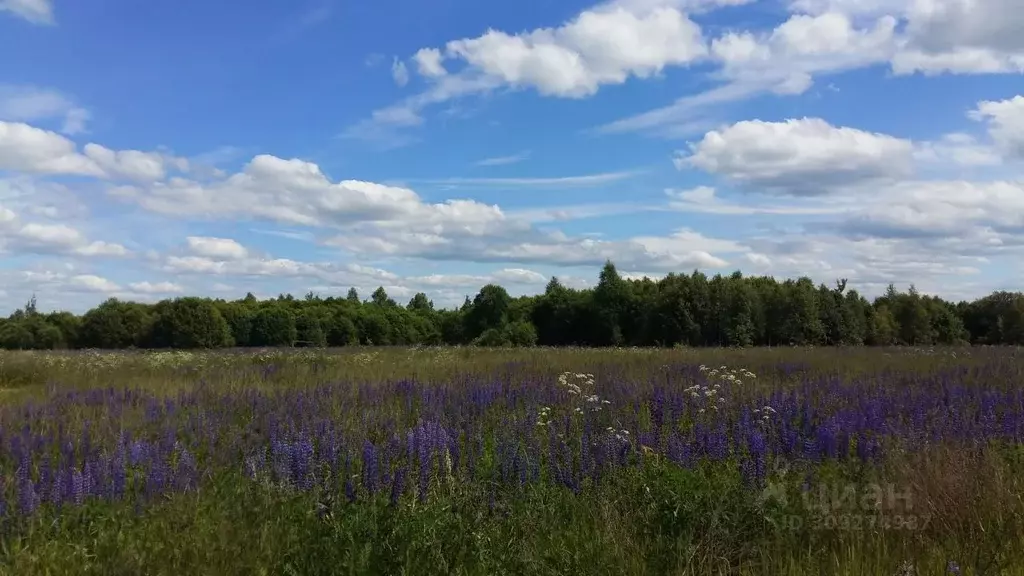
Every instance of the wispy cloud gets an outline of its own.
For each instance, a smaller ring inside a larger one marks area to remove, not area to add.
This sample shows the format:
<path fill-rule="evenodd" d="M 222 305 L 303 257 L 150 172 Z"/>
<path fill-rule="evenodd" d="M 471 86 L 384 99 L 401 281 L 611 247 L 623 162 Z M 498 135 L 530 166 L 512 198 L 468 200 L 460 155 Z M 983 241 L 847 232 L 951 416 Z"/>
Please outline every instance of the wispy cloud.
<path fill-rule="evenodd" d="M 477 166 L 494 166 L 514 164 L 522 161 L 528 158 L 530 154 L 529 150 L 517 154 L 505 156 L 493 157 L 481 160 L 476 163 Z"/>
<path fill-rule="evenodd" d="M 315 239 L 312 233 L 305 231 L 279 230 L 269 229 L 262 229 L 254 228 L 249 230 L 257 234 L 274 236 L 297 241 L 311 242 Z"/>
<path fill-rule="evenodd" d="M 525 177 L 495 178 L 451 178 L 435 180 L 413 180 L 429 184 L 457 185 L 506 186 L 529 187 L 564 186 L 588 186 L 605 184 L 620 181 L 636 175 L 638 171 L 619 171 L 586 175 L 558 177 L 539 177 L 529 178 Z"/>
<path fill-rule="evenodd" d="M 9 12 L 26 20 L 34 24 L 41 25 L 52 25 L 56 23 L 55 21 L 52 0 L 0 0 L 0 12 Z"/>
<path fill-rule="evenodd" d="M 644 212 L 655 212 L 671 210 L 663 205 L 656 205 L 619 202 L 621 203 L 603 203 L 509 210 L 507 213 L 509 217 L 537 224 L 549 222 L 561 222 L 599 218 L 616 215 L 632 214 Z"/>
<path fill-rule="evenodd" d="M 670 210 L 685 212 L 724 215 L 753 215 L 757 214 L 776 215 L 819 215 L 838 214 L 846 212 L 851 208 L 847 202 L 841 202 L 833 198 L 827 205 L 823 202 L 808 201 L 801 205 L 758 205 L 734 203 L 722 200 L 718 197 L 714 188 L 703 186 L 688 190 L 681 190 L 669 189 L 664 192 L 670 199 L 668 206 Z"/>
<path fill-rule="evenodd" d="M 292 40 L 307 31 L 329 20 L 333 13 L 334 8 L 333 0 L 322 0 L 314 5 L 310 6 L 304 11 L 300 13 L 294 18 L 285 23 L 285 24 L 274 38 L 278 42 L 286 42 Z"/>
<path fill-rule="evenodd" d="M 395 57 L 394 57 L 391 71 L 393 79 L 398 86 L 401 87 L 405 86 L 409 80 L 409 72 L 404 62 Z"/>
<path fill-rule="evenodd" d="M 640 131 L 646 131 L 656 134 L 668 135 L 703 131 L 708 126 L 699 118 L 710 107 L 721 104 L 743 100 L 768 89 L 770 85 L 755 83 L 729 83 L 698 94 L 681 97 L 670 105 L 611 122 L 597 127 L 593 131 L 603 134 L 613 134 Z"/>

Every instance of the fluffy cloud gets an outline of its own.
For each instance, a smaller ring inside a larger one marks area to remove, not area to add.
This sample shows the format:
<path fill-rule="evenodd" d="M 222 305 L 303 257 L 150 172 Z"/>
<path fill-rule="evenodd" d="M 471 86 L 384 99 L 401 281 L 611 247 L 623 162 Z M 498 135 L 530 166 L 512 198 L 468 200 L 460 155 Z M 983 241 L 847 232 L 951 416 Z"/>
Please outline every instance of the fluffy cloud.
<path fill-rule="evenodd" d="M 0 0 L 0 12 L 8 12 L 20 17 L 34 24 L 53 24 L 55 20 L 52 2 L 51 0 Z"/>
<path fill-rule="evenodd" d="M 601 265 L 608 257 L 616 261 L 635 261 L 645 269 L 666 269 L 724 265 L 724 260 L 699 249 L 676 247 L 670 250 L 647 239 L 597 240 L 538 229 L 525 218 L 511 216 L 495 205 L 487 205 L 474 200 L 454 199 L 439 203 L 427 203 L 411 189 L 355 180 L 331 182 L 314 163 L 265 155 L 255 157 L 242 171 L 217 181 L 203 183 L 181 179 L 144 186 L 124 186 L 112 188 L 112 195 L 158 213 L 183 217 L 228 218 L 254 218 L 323 229 L 326 244 L 360 257 L 399 256 L 451 261 L 549 263 L 564 265 Z M 193 253 L 204 258 L 177 257 L 176 266 L 192 266 L 213 272 L 238 265 L 218 261 L 230 252 L 242 257 L 241 247 L 223 246 L 208 238 L 189 240 Z M 258 265 L 265 270 L 292 264 L 266 260 Z"/>
<path fill-rule="evenodd" d="M 681 127 L 701 117 L 709 106 L 744 99 L 769 91 L 779 94 L 799 94 L 809 89 L 817 76 L 888 63 L 895 74 L 924 73 L 1024 73 L 1024 49 L 1019 31 L 1024 28 L 1024 12 L 1016 8 L 1017 0 L 795 0 L 788 5 L 795 14 L 769 32 L 730 31 L 710 41 L 710 56 L 722 66 L 712 75 L 725 83 L 699 94 L 684 96 L 667 106 L 611 122 L 598 129 L 603 132 L 645 131 L 672 137 Z"/>
<path fill-rule="evenodd" d="M 47 264 L 38 263 L 25 270 L 0 270 L 0 285 L 4 285 L 6 294 L 0 294 L 0 305 L 10 309 L 21 307 L 30 297 L 36 297 L 40 309 L 72 310 L 80 313 L 106 299 L 112 297 L 125 300 L 153 302 L 186 291 L 185 287 L 169 281 L 135 281 L 122 284 L 110 279 L 101 270 L 81 269 L 69 263 L 55 265 L 51 262 Z"/>
<path fill-rule="evenodd" d="M 417 70 L 419 74 L 428 78 L 436 78 L 448 74 L 443 65 L 443 61 L 444 57 L 440 50 L 433 48 L 424 48 L 416 52 L 413 58 L 417 66 Z"/>
<path fill-rule="evenodd" d="M 755 249 L 744 252 L 745 270 L 782 276 L 810 274 L 819 282 L 838 277 L 849 278 L 859 290 L 877 294 L 890 282 L 905 283 L 911 278 L 922 290 L 950 297 L 975 297 L 992 288 L 991 270 L 1016 270 L 1024 253 L 1024 180 L 1014 180 L 1014 164 L 1003 164 L 1003 158 L 1019 157 L 1019 107 L 1024 100 L 1015 98 L 996 102 L 980 102 L 968 115 L 988 127 L 988 142 L 960 133 L 950 133 L 934 141 L 914 142 L 887 135 L 834 127 L 817 118 L 781 122 L 744 121 L 710 132 L 676 160 L 680 167 L 702 169 L 737 186 L 724 196 L 711 186 L 665 191 L 674 210 L 733 216 L 785 215 L 809 218 L 784 220 L 774 218 L 762 228 L 753 228 L 743 243 Z M 953 168 L 985 168 L 984 179 L 943 178 L 941 172 Z M 789 205 L 777 205 L 770 196 L 734 193 L 753 190 L 791 194 Z"/>
<path fill-rule="evenodd" d="M 984 101 L 979 103 L 975 109 L 969 113 L 970 117 L 987 123 L 989 134 L 997 145 L 1008 157 L 1024 159 L 1024 96 L 1018 95 L 1013 98 L 1001 101 Z"/>
<path fill-rule="evenodd" d="M 89 291 L 110 293 L 120 291 L 122 288 L 115 283 L 105 278 L 91 274 L 83 274 L 70 277 L 69 284 L 74 287 Z"/>
<path fill-rule="evenodd" d="M 188 169 L 188 161 L 158 152 L 122 151 L 113 151 L 96 144 L 87 144 L 80 153 L 74 142 L 56 133 L 22 123 L 0 122 L 0 170 L 52 175 L 73 175 L 112 178 L 124 178 L 142 181 L 163 179 L 169 169 L 183 171 Z"/>
<path fill-rule="evenodd" d="M 914 154 L 916 160 L 921 163 L 930 163 L 936 166 L 984 167 L 989 166 L 996 166 L 1002 164 L 1004 158 L 990 145 L 979 142 L 971 135 L 959 133 L 944 134 L 938 141 L 917 143 Z"/>
<path fill-rule="evenodd" d="M 130 283 L 129 288 L 135 292 L 149 294 L 167 294 L 184 292 L 184 287 L 176 283 L 166 281 L 153 283 L 148 281 Z"/>
<path fill-rule="evenodd" d="M 406 122 L 398 123 L 395 119 L 421 119 L 420 113 L 425 107 L 468 95 L 484 93 L 504 87 L 535 90 L 544 95 L 565 98 L 580 98 L 594 95 L 602 86 L 622 84 L 630 78 L 647 78 L 658 75 L 668 67 L 686 66 L 707 58 L 707 44 L 698 25 L 687 17 L 685 9 L 708 9 L 720 6 L 745 4 L 747 0 L 680 1 L 676 0 L 623 0 L 605 3 L 584 11 L 558 27 L 537 29 L 516 34 L 490 29 L 480 36 L 449 41 L 443 48 L 429 47 L 418 50 L 412 58 L 420 75 L 432 82 L 426 91 L 394 105 L 375 111 L 372 117 L 349 128 L 343 136 L 387 143 L 394 146 L 410 143 L 411 139 L 402 137 L 400 130 L 414 124 Z M 452 73 L 445 66 L 446 60 L 462 66 Z"/>
<path fill-rule="evenodd" d="M 778 234 L 756 238 L 759 252 L 750 256 L 748 270 L 753 273 L 764 273 L 782 277 L 809 276 L 817 282 L 829 284 L 837 278 L 847 278 L 859 292 L 872 296 L 881 294 L 891 282 L 903 288 L 911 281 L 923 292 L 954 299 L 979 297 L 992 290 L 991 282 L 986 287 L 980 277 L 981 269 L 994 263 L 983 257 L 948 250 L 950 242 L 937 240 L 923 242 L 913 238 L 882 238 L 868 237 L 852 238 L 823 231 L 816 233 L 801 232 L 791 234 Z M 1003 265 L 1009 265 L 1010 261 L 999 261 Z"/>
<path fill-rule="evenodd" d="M 718 66 L 710 75 L 720 85 L 698 94 L 685 96 L 670 105 L 599 126 L 601 132 L 647 131 L 672 138 L 693 130 L 687 126 L 703 117 L 705 108 L 770 92 L 782 95 L 805 93 L 819 76 L 887 63 L 895 73 L 1024 73 L 1024 11 L 1018 9 L 1018 0 L 793 0 L 787 3 L 792 15 L 769 30 L 727 30 L 709 41 L 687 13 L 747 3 L 743 0 L 617 0 L 591 7 L 559 26 L 514 33 L 492 29 L 479 36 L 448 41 L 443 48 L 422 48 L 411 57 L 421 75 L 432 83 L 425 92 L 378 111 L 346 132 L 347 136 L 387 140 L 398 145 L 412 141 L 400 131 L 414 124 L 393 122 L 398 118 L 415 118 L 420 124 L 424 107 L 453 99 L 505 87 L 533 89 L 543 95 L 564 98 L 590 97 L 602 87 L 658 75 L 665 69 L 709 62 Z"/>
<path fill-rule="evenodd" d="M 556 29 L 540 29 L 517 35 L 491 30 L 476 38 L 453 40 L 446 45 L 445 55 L 462 60 L 476 72 L 499 79 L 504 83 L 517 87 L 532 87 L 542 94 L 565 97 L 591 96 L 602 84 L 622 84 L 629 76 L 648 77 L 668 66 L 688 64 L 706 55 L 706 48 L 699 27 L 676 8 L 660 7 L 638 13 L 619 6 L 605 8 L 585 11 L 568 23 Z"/>
<path fill-rule="evenodd" d="M 90 143 L 83 148 L 84 155 L 94 162 L 106 176 L 114 178 L 124 178 L 141 181 L 154 181 L 163 179 L 169 169 L 186 172 L 190 166 L 185 158 L 178 158 L 157 152 L 143 152 L 134 150 L 114 151 L 99 145 Z"/>
<path fill-rule="evenodd" d="M 0 170 L 47 174 L 66 174 L 96 176 L 102 176 L 103 172 L 93 161 L 79 153 L 74 143 L 61 135 L 22 123 L 0 122 Z"/>
<path fill-rule="evenodd" d="M 341 294 L 350 287 L 354 287 L 362 293 L 367 294 L 378 286 L 383 286 L 392 297 L 405 298 L 422 291 L 433 297 L 439 305 L 458 305 L 467 293 L 473 293 L 485 284 L 498 283 L 509 288 L 514 292 L 537 290 L 547 282 L 547 277 L 535 271 L 522 268 L 503 268 L 487 274 L 460 274 L 400 275 L 387 270 L 353 263 L 317 262 L 300 261 L 284 258 L 247 256 L 230 260 L 220 260 L 210 257 L 168 255 L 160 261 L 161 272 L 181 276 L 232 278 L 240 280 L 240 284 L 250 284 L 257 279 L 263 282 L 284 282 L 283 286 L 297 292 L 311 290 Z M 232 290 L 228 284 L 219 281 L 212 289 L 217 291 Z M 132 289 L 139 292 L 157 292 L 156 288 L 147 290 L 132 284 Z"/>
<path fill-rule="evenodd" d="M 893 60 L 893 70 L 897 73 L 923 72 L 927 74 L 944 73 L 977 73 L 1024 72 L 1024 37 L 1020 32 L 1024 27 L 1024 14 L 1017 0 L 912 0 L 907 7 L 905 14 L 907 25 L 900 51 Z"/>
<path fill-rule="evenodd" d="M 232 239 L 209 237 L 189 237 L 186 239 L 189 251 L 194 254 L 202 257 L 211 258 L 215 260 L 234 260 L 243 259 L 248 256 L 248 250 L 236 241 Z"/>
<path fill-rule="evenodd" d="M 926 238 L 955 240 L 958 245 L 957 252 L 984 251 L 1007 245 L 1024 245 L 1024 185 L 1018 182 L 997 181 L 985 182 L 953 181 L 909 181 L 887 187 L 868 197 L 870 201 L 851 213 L 843 227 L 856 235 L 889 238 Z"/>
<path fill-rule="evenodd" d="M 813 75 L 822 72 L 831 72 L 860 67 L 887 59 L 893 51 L 896 19 L 889 16 L 879 17 L 871 27 L 856 28 L 850 17 L 838 12 L 827 12 L 814 16 L 802 14 L 794 15 L 767 35 L 759 36 L 749 32 L 729 33 L 712 41 L 711 51 L 715 59 L 722 63 L 724 76 L 733 81 L 772 89 L 780 93 L 800 93 L 810 87 Z"/>
<path fill-rule="evenodd" d="M 775 191 L 798 195 L 818 195 L 833 192 L 837 189 L 879 180 L 895 179 L 911 175 L 914 149 L 910 141 L 846 127 L 835 127 L 820 119 L 804 118 L 782 122 L 744 121 L 707 133 L 701 141 L 690 145 L 690 154 L 677 155 L 676 164 L 679 168 L 693 167 L 722 176 L 758 191 Z"/>
<path fill-rule="evenodd" d="M 18 176 L 10 178 L 0 179 L 0 204 L 17 213 L 27 216 L 37 217 L 50 221 L 85 221 L 89 216 L 89 210 L 82 200 L 81 188 L 76 188 L 30 176 Z"/>
<path fill-rule="evenodd" d="M 537 232 L 532 235 L 507 238 L 488 238 L 476 245 L 468 245 L 445 238 L 406 234 L 398 234 L 375 238 L 340 236 L 329 239 L 328 243 L 357 256 L 392 255 L 410 256 L 430 260 L 544 264 L 549 265 L 598 267 L 608 259 L 633 268 L 664 271 L 697 268 L 721 268 L 728 265 L 727 261 L 695 246 L 713 246 L 720 249 L 727 246 L 735 252 L 746 250 L 741 244 L 717 243 L 712 239 L 684 230 L 667 237 L 640 237 L 622 240 L 607 240 L 568 237 L 562 234 Z"/>
<path fill-rule="evenodd" d="M 77 105 L 72 99 L 57 91 L 38 88 L 33 86 L 7 85 L 0 85 L 0 120 L 28 122 L 56 118 L 62 119 L 61 132 L 72 135 L 84 132 L 86 122 L 92 117 L 88 110 Z"/>
<path fill-rule="evenodd" d="M 710 106 L 745 99 L 764 92 L 772 92 L 783 95 L 803 93 L 813 85 L 815 76 L 840 72 L 888 61 L 896 49 L 895 31 L 898 19 L 888 15 L 877 17 L 867 25 L 858 26 L 853 18 L 842 12 L 828 11 L 818 14 L 795 14 L 768 33 L 745 31 L 728 32 L 710 41 L 710 57 L 722 67 L 713 75 L 724 83 L 705 92 L 680 98 L 670 105 L 624 118 L 599 127 L 599 131 L 607 133 L 647 131 L 666 136 L 677 134 L 680 128 L 700 118 L 703 110 Z"/>
<path fill-rule="evenodd" d="M 418 223 L 421 227 L 461 229 L 471 234 L 505 219 L 500 209 L 470 200 L 452 200 L 437 204 L 427 204 L 411 189 L 354 180 L 331 182 L 316 164 L 296 159 L 284 159 L 261 154 L 248 163 L 242 171 L 221 180 L 205 183 L 178 178 L 144 187 L 123 186 L 111 190 L 116 197 L 137 202 L 145 208 L 165 214 L 221 217 L 244 216 L 268 219 L 288 224 L 326 226 L 359 223 L 389 222 Z"/>
<path fill-rule="evenodd" d="M 0 206 L 0 253 L 29 254 L 60 254 L 93 257 L 123 257 L 131 253 L 121 244 L 95 240 L 90 242 L 79 230 L 63 224 L 57 224 L 30 222 L 24 222 L 10 209 Z"/>

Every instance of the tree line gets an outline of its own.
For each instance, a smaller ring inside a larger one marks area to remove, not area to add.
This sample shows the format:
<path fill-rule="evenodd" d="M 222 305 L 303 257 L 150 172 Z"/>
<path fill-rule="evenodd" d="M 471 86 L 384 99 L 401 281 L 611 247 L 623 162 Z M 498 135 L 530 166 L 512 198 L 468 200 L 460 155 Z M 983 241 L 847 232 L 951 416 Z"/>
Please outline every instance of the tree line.
<path fill-rule="evenodd" d="M 1024 293 L 996 292 L 972 302 L 951 303 L 938 297 L 921 295 L 912 285 L 905 293 L 892 287 L 871 302 L 838 279 L 834 286 L 816 285 L 808 277 L 780 281 L 770 277 L 746 277 L 742 275 L 671 274 L 661 279 L 624 279 L 608 261 L 595 288 L 572 289 L 553 277 L 542 294 L 512 298 L 503 287 L 490 283 L 456 309 L 437 309 L 424 293 L 418 293 L 403 307 L 380 287 L 364 302 L 353 287 L 344 298 L 308 293 L 303 299 L 285 295 L 263 301 L 250 294 L 237 301 L 186 296 L 150 304 L 109 299 L 79 316 L 65 311 L 43 313 L 36 310 L 35 298 L 0 322 L 0 347 L 7 349 L 144 348 L 215 348 L 226 347 L 474 344 L 484 346 L 704 346 L 1024 344 Z"/>

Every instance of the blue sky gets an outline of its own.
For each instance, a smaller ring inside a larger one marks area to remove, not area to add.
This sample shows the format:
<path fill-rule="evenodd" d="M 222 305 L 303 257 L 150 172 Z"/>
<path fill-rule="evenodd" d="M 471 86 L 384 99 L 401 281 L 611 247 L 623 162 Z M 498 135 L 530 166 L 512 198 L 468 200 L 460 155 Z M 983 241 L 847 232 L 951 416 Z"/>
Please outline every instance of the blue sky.
<path fill-rule="evenodd" d="M 281 292 L 341 294 L 354 285 L 365 295 L 380 284 L 401 301 L 422 290 L 442 306 L 456 303 L 494 280 L 517 294 L 539 292 L 552 274 L 577 287 L 592 284 L 605 258 L 632 276 L 693 271 L 850 279 L 850 285 L 873 296 L 890 282 L 957 299 L 1020 286 L 1024 233 L 1024 14 L 1012 0 L 640 0 L 503 3 L 321 0 L 250 3 L 0 0 L 0 304 L 11 310 L 36 292 L 41 307 L 81 311 L 111 296 L 149 301 L 182 294 L 270 296 Z"/>

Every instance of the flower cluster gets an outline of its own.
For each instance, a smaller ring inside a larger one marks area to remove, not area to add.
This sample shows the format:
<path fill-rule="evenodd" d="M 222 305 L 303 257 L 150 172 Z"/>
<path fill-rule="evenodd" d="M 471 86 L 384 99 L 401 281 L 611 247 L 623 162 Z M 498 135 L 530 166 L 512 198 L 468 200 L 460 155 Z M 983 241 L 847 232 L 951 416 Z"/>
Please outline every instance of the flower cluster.
<path fill-rule="evenodd" d="M 718 368 L 709 368 L 704 365 L 699 365 L 699 371 L 705 374 L 709 381 L 717 380 L 738 385 L 743 383 L 742 378 L 752 379 L 756 379 L 756 375 L 752 372 L 743 368 L 735 369 L 731 369 L 723 365 Z"/>
<path fill-rule="evenodd" d="M 595 379 L 594 374 L 565 372 L 558 377 L 558 384 L 570 394 L 570 414 L 579 415 L 586 411 L 597 412 L 601 410 L 603 405 L 609 405 L 609 401 L 601 399 L 598 395 L 593 393 L 595 385 Z M 552 411 L 550 407 L 544 406 L 539 409 L 537 426 L 548 426 L 552 421 Z"/>
<path fill-rule="evenodd" d="M 770 423 L 770 416 L 776 413 L 776 410 L 769 405 L 766 405 L 761 408 L 755 408 L 752 412 L 756 415 L 758 415 L 758 419 L 761 424 L 766 425 Z"/>
<path fill-rule="evenodd" d="M 623 429 L 617 429 L 613 427 L 607 427 L 605 430 L 617 440 L 623 443 L 628 443 L 630 440 L 630 434 L 629 430 Z"/>

